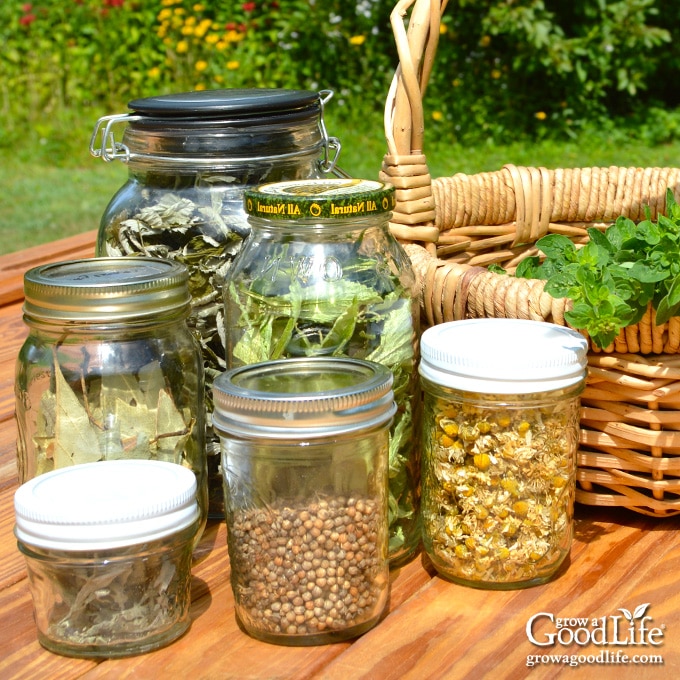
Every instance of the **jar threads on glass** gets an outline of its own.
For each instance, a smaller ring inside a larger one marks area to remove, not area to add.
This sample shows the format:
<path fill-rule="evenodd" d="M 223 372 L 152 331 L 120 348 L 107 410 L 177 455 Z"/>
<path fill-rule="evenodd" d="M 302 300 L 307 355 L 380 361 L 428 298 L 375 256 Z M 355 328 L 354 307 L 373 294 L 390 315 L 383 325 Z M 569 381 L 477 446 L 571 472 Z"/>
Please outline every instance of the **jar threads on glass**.
<path fill-rule="evenodd" d="M 349 359 L 316 357 L 281 360 L 235 368 L 218 377 L 214 385 L 215 412 L 214 425 L 220 434 L 225 487 L 228 548 L 237 619 L 251 636 L 269 642 L 287 645 L 315 645 L 357 637 L 377 623 L 387 603 L 389 590 L 387 481 L 389 426 L 396 409 L 390 371 L 376 363 Z"/>
<path fill-rule="evenodd" d="M 364 358 L 384 365 L 393 372 L 395 398 L 398 409 L 391 429 L 389 482 L 390 516 L 390 564 L 395 567 L 411 559 L 420 547 L 418 422 L 420 401 L 417 371 L 418 320 L 415 277 L 408 256 L 387 228 L 394 203 L 394 187 L 379 182 L 355 179 L 328 179 L 284 182 L 264 185 L 245 191 L 245 202 L 252 230 L 230 270 L 225 285 L 227 359 L 230 367 L 286 358 L 319 356 Z"/>
<path fill-rule="evenodd" d="M 187 266 L 193 307 L 188 323 L 201 342 L 206 378 L 206 441 L 209 474 L 210 514 L 218 518 L 224 514 L 218 438 L 210 426 L 212 380 L 226 368 L 223 328 L 222 284 L 225 275 L 250 228 L 243 207 L 243 190 L 260 183 L 323 176 L 334 171 L 341 143 L 327 133 L 323 110 L 332 92 L 260 88 L 210 90 L 161 95 L 130 101 L 130 113 L 107 116 L 97 121 L 90 143 L 90 153 L 107 161 L 121 161 L 127 165 L 130 177 L 112 198 L 101 217 L 96 253 L 99 257 L 140 255 L 172 259 Z M 115 133 L 121 125 L 126 125 L 121 141 L 116 140 Z"/>
<path fill-rule="evenodd" d="M 18 547 L 25 558 L 39 641 L 48 650 L 62 655 L 81 657 L 119 657 L 143 653 L 167 645 L 183 634 L 189 627 L 192 550 L 200 525 L 200 514 L 196 499 L 196 478 L 189 470 L 175 464 L 145 460 L 120 460 L 86 464 L 51 471 L 24 483 L 15 493 L 15 531 Z"/>
<path fill-rule="evenodd" d="M 507 319 L 476 319 L 444 323 L 427 329 L 422 335 L 420 373 L 424 391 L 422 485 L 423 546 L 439 574 L 463 585 L 494 589 L 515 589 L 544 583 L 554 576 L 568 554 L 572 542 L 576 463 L 580 416 L 580 394 L 585 386 L 588 341 L 575 331 L 549 323 Z"/>
<path fill-rule="evenodd" d="M 186 324 L 190 306 L 187 270 L 183 265 L 155 258 L 134 257 L 130 258 L 96 258 L 55 263 L 30 269 L 24 276 L 24 320 L 30 330 L 16 362 L 15 399 L 18 431 L 17 462 L 20 483 L 52 470 L 89 462 L 137 458 L 162 460 L 185 466 L 195 473 L 203 526 L 207 517 L 207 479 L 203 399 L 204 387 L 200 347 Z"/>

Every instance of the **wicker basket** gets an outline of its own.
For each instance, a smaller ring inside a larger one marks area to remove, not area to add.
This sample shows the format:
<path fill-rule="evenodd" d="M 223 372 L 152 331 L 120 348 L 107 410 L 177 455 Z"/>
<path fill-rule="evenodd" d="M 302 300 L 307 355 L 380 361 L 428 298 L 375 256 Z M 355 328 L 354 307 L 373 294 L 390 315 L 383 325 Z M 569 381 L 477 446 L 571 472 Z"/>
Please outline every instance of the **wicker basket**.
<path fill-rule="evenodd" d="M 565 325 L 564 313 L 571 301 L 555 299 L 543 291 L 544 281 L 520 279 L 487 271 L 488 264 L 498 263 L 511 273 L 522 258 L 536 253 L 535 242 L 548 232 L 568 235 L 575 243 L 586 243 L 588 227 L 606 228 L 621 214 L 639 222 L 648 208 L 653 218 L 664 211 L 667 187 L 680 199 L 680 168 L 600 168 L 548 169 L 505 165 L 500 171 L 431 179 L 423 149 L 424 115 L 422 101 L 436 51 L 441 16 L 447 0 L 401 0 L 392 12 L 392 24 L 400 61 L 387 97 L 384 126 L 389 150 L 382 161 L 381 178 L 396 185 L 397 204 L 390 228 L 405 246 L 415 268 L 420 286 L 421 308 L 425 326 L 462 318 L 500 317 L 535 319 Z M 577 501 L 584 504 L 623 507 L 656 517 L 680 514 L 680 318 L 655 327 L 651 309 L 639 323 L 623 330 L 610 347 L 603 350 L 590 346 L 588 385 L 582 399 L 581 439 L 578 453 Z M 403 18 L 410 12 L 407 29 Z"/>

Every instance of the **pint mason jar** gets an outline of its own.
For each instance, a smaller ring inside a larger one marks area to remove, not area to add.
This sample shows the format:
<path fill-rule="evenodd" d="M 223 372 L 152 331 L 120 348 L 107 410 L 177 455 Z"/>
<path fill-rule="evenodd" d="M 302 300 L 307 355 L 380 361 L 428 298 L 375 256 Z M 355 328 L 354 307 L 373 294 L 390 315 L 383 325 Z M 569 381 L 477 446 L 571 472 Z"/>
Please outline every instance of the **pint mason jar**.
<path fill-rule="evenodd" d="M 96 252 L 98 256 L 125 256 L 140 255 L 171 259 L 187 266 L 192 303 L 189 325 L 201 342 L 206 381 L 206 428 L 211 516 L 223 516 L 222 485 L 219 467 L 219 442 L 210 425 L 212 380 L 226 368 L 223 332 L 222 286 L 224 277 L 250 228 L 243 207 L 244 189 L 265 182 L 323 176 L 334 171 L 341 143 L 327 134 L 323 109 L 333 93 L 264 88 L 211 90 L 162 95 L 133 100 L 129 104 L 130 112 L 103 117 L 97 122 L 90 143 L 91 154 L 104 160 L 125 162 L 130 176 L 107 205 L 101 220 Z M 125 128 L 121 142 L 114 136 L 123 124 Z"/>
<path fill-rule="evenodd" d="M 24 278 L 24 320 L 30 330 L 16 361 L 15 399 L 18 430 L 17 461 L 20 483 L 50 471 L 84 463 L 121 459 L 150 459 L 179 464 L 195 472 L 202 529 L 207 517 L 207 479 L 203 399 L 204 387 L 200 347 L 186 324 L 190 303 L 187 270 L 183 265 L 152 257 L 82 259 L 40 266 L 27 271 Z"/>
<path fill-rule="evenodd" d="M 215 405 L 214 424 L 221 437 L 231 577 L 238 621 L 254 638 L 285 645 L 314 645 L 354 638 L 376 624 L 387 603 L 389 591 L 387 479 L 389 426 L 395 411 L 391 372 L 379 364 L 344 358 L 315 357 L 273 361 L 234 369 L 218 377 L 215 383 Z"/>
<path fill-rule="evenodd" d="M 570 551 L 573 531 L 573 512 L 580 411 L 580 395 L 586 383 L 587 341 L 577 332 L 554 324 L 510 319 L 477 319 L 451 322 L 429 328 L 422 334 L 420 372 L 424 391 L 422 501 L 423 541 L 425 550 L 439 574 L 463 585 L 494 589 L 512 589 L 541 584 L 553 577 Z"/>
<path fill-rule="evenodd" d="M 118 657 L 139 654 L 167 645 L 183 634 L 189 627 L 192 550 L 201 522 L 196 497 L 196 478 L 187 468 L 157 460 L 115 460 L 57 469 L 22 484 L 15 494 L 15 532 L 18 548 L 25 558 L 39 642 L 50 651 L 67 656 L 84 657 Z"/>
<path fill-rule="evenodd" d="M 391 429 L 389 479 L 390 558 L 393 567 L 411 559 L 420 545 L 419 512 L 419 454 L 418 439 L 419 395 L 417 371 L 418 315 L 414 275 L 406 253 L 387 228 L 394 201 L 394 187 L 378 182 L 352 179 L 329 179 L 267 184 L 246 191 L 245 200 L 252 230 L 228 275 L 225 286 L 227 358 L 231 367 L 284 358 L 320 356 L 335 357 L 347 356 L 381 363 L 392 371 L 397 412 Z"/>

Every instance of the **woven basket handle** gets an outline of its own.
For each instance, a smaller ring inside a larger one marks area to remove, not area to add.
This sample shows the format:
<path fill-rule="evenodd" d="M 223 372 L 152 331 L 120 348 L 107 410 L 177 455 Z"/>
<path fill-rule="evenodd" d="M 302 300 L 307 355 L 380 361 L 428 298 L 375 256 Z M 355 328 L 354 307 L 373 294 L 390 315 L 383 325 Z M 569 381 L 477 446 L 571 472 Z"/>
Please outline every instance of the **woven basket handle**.
<path fill-rule="evenodd" d="M 436 244 L 439 231 L 434 225 L 434 200 L 432 192 L 432 180 L 422 148 L 424 132 L 423 98 L 432 68 L 438 43 L 441 17 L 448 0 L 400 0 L 391 14 L 391 23 L 399 58 L 399 62 L 386 99 L 384 122 L 388 151 L 384 158 L 380 178 L 395 185 L 397 203 L 392 219 L 392 231 L 399 238 Z M 408 29 L 404 25 L 404 17 L 412 6 Z"/>

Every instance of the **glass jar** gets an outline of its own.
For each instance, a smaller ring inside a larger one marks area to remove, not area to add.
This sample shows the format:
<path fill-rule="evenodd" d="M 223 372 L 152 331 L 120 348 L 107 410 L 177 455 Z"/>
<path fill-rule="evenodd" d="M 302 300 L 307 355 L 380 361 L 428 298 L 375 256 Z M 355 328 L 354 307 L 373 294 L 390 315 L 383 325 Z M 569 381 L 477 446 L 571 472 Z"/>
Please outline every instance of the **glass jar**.
<path fill-rule="evenodd" d="M 237 619 L 249 634 L 264 641 L 289 645 L 312 645 L 343 640 L 358 636 L 376 624 L 387 603 L 389 591 L 387 504 L 388 431 L 395 409 L 391 372 L 379 364 L 351 359 L 314 357 L 274 361 L 234 369 L 216 378 L 214 424 L 221 437 L 230 564 Z"/>
<path fill-rule="evenodd" d="M 225 89 L 169 94 L 130 101 L 131 113 L 103 117 L 97 122 L 90 144 L 90 153 L 107 161 L 120 160 L 128 165 L 129 178 L 111 200 L 102 217 L 96 251 L 98 256 L 120 256 L 141 255 L 177 260 L 189 268 L 192 308 L 189 324 L 202 346 L 206 384 L 206 441 L 209 475 L 210 515 L 223 517 L 223 493 L 219 464 L 219 442 L 210 425 L 212 380 L 226 368 L 223 335 L 222 280 L 249 229 L 243 206 L 243 189 L 263 182 L 323 176 L 333 171 L 340 145 L 337 139 L 328 136 L 324 120 L 324 106 L 333 93 L 278 89 Z M 115 140 L 114 128 L 126 124 L 121 143 Z"/>
<path fill-rule="evenodd" d="M 137 458 L 162 460 L 183 465 L 195 473 L 203 525 L 207 517 L 207 479 L 203 398 L 204 390 L 201 351 L 187 324 L 190 302 L 185 266 L 153 257 L 83 259 L 40 266 L 27 271 L 24 278 L 24 320 L 30 330 L 17 358 L 15 388 L 16 417 L 18 426 L 17 459 L 20 483 L 51 470 L 94 461 Z"/>
<path fill-rule="evenodd" d="M 169 644 L 189 628 L 192 546 L 200 526 L 200 516 L 196 498 L 196 479 L 190 470 L 171 463 L 145 460 L 119 460 L 87 464 L 52 471 L 26 482 L 15 493 L 16 534 L 18 547 L 25 557 L 39 641 L 48 650 L 62 655 L 82 657 L 117 657 L 143 653 Z"/>
<path fill-rule="evenodd" d="M 391 429 L 389 482 L 390 518 L 390 560 L 393 567 L 408 561 L 416 552 L 420 544 L 419 509 L 419 455 L 417 441 L 419 395 L 417 369 L 418 312 L 413 271 L 406 253 L 387 228 L 395 190 L 389 185 L 367 180 L 332 179 L 268 184 L 246 191 L 246 209 L 250 216 L 251 232 L 229 273 L 225 284 L 227 357 L 230 367 L 299 356 L 346 356 L 378 362 L 392 370 L 398 410 Z"/>
<path fill-rule="evenodd" d="M 553 577 L 569 552 L 573 533 L 573 511 L 580 411 L 580 395 L 585 385 L 588 346 L 585 338 L 575 331 L 549 323 L 508 319 L 479 319 L 449 322 L 429 328 L 422 334 L 420 372 L 424 389 L 422 511 L 424 548 L 440 575 L 464 585 L 495 589 L 512 589 L 541 584 Z"/>

